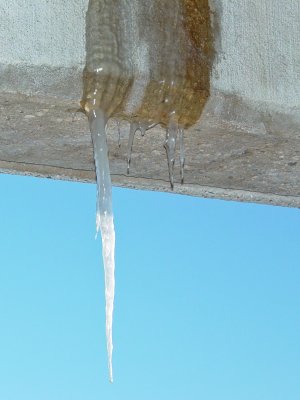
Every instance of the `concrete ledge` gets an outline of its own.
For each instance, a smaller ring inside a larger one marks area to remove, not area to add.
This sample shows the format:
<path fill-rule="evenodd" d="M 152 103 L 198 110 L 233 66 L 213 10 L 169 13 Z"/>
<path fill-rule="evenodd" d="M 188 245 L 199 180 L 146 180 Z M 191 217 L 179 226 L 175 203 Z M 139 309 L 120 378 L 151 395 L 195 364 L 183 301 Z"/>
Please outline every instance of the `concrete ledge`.
<path fill-rule="evenodd" d="M 176 167 L 174 192 L 190 195 L 295 207 L 300 207 L 300 138 L 297 130 L 298 122 L 296 117 L 290 116 L 288 125 L 283 121 L 288 120 L 280 115 L 274 116 L 270 120 L 267 114 L 252 110 L 236 98 L 225 96 L 219 93 L 214 96 L 207 108 L 200 123 L 185 134 L 186 152 L 185 185 L 180 184 L 178 163 Z M 77 102 L 42 96 L 29 96 L 8 93 L 0 95 L 0 172 L 13 173 L 87 182 L 95 182 L 95 175 L 91 140 L 85 115 L 76 112 Z M 110 152 L 110 159 L 113 183 L 118 186 L 149 190 L 170 191 L 165 151 L 163 147 L 165 133 L 159 128 L 149 131 L 144 138 L 137 134 L 134 144 L 130 176 L 126 176 L 126 156 L 128 133 L 128 125 L 121 125 L 121 145 L 119 149 L 116 125 L 112 120 L 108 137 Z M 241 123 L 237 117 L 246 113 L 248 120 Z M 237 112 L 236 116 L 229 112 L 231 107 Z"/>

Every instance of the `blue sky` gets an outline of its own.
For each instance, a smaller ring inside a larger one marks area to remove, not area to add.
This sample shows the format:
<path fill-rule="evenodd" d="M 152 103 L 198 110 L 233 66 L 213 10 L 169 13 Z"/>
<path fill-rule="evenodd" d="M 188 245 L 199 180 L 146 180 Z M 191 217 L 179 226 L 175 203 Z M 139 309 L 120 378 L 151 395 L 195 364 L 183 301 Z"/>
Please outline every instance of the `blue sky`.
<path fill-rule="evenodd" d="M 95 205 L 96 189 L 93 185 L 0 175 L 0 400 L 97 400 L 101 399 L 160 400 L 300 400 L 300 217 L 299 210 L 203 199 L 159 193 L 113 189 L 116 232 L 116 292 L 114 330 L 114 385 L 109 384 L 105 341 L 103 276 L 100 240 L 95 241 Z"/>

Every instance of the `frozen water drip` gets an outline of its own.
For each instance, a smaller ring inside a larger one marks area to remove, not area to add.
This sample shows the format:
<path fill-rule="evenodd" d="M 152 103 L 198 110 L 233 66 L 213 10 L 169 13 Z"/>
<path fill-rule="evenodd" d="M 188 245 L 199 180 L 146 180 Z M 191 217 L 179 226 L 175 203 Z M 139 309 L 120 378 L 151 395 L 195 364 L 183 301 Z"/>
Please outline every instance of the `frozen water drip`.
<path fill-rule="evenodd" d="M 97 185 L 96 223 L 97 232 L 101 231 L 103 260 L 105 277 L 106 322 L 106 331 L 109 374 L 110 382 L 113 382 L 112 359 L 113 346 L 112 335 L 113 310 L 114 306 L 115 276 L 114 277 L 115 266 L 115 236 L 114 221 L 112 207 L 112 189 L 109 165 L 107 144 L 106 141 L 106 119 L 102 110 L 98 109 L 91 112 L 89 116 L 89 120 L 94 149 L 94 156 L 96 169 Z"/>
<path fill-rule="evenodd" d="M 121 142 L 120 121 L 127 121 L 130 125 L 130 129 L 127 152 L 127 173 L 129 173 L 133 144 L 136 131 L 140 131 L 142 136 L 155 125 L 159 125 L 166 130 L 165 146 L 171 187 L 174 188 L 174 168 L 177 142 L 179 144 L 180 174 L 182 184 L 185 163 L 184 144 L 184 133 L 199 120 L 210 93 L 210 80 L 213 56 L 211 14 L 208 0 L 89 0 L 86 22 L 86 64 L 83 77 L 84 84 L 81 105 L 89 117 L 91 131 L 93 140 L 98 192 L 97 203 L 97 231 L 101 230 L 105 276 L 106 320 L 106 329 L 110 379 L 112 382 L 112 325 L 114 298 L 114 257 L 115 237 L 111 193 L 111 185 L 106 138 L 106 122 L 113 117 L 117 120 L 119 147 Z"/>

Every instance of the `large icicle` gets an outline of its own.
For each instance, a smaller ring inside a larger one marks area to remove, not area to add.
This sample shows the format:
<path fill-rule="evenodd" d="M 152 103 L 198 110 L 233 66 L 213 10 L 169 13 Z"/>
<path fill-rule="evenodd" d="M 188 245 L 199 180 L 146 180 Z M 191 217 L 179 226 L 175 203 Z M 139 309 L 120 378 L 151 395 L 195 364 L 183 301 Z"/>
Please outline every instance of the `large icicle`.
<path fill-rule="evenodd" d="M 114 257 L 115 249 L 115 235 L 113 214 L 112 207 L 112 191 L 106 137 L 106 119 L 104 113 L 99 109 L 91 111 L 89 118 L 90 126 L 93 142 L 97 181 L 97 202 L 96 225 L 97 232 L 101 231 L 102 241 L 102 248 L 105 278 L 106 319 L 106 330 L 109 374 L 110 382 L 113 382 L 112 361 L 113 344 L 112 341 L 112 329 L 115 283 L 114 271 L 115 269 L 115 261 Z"/>

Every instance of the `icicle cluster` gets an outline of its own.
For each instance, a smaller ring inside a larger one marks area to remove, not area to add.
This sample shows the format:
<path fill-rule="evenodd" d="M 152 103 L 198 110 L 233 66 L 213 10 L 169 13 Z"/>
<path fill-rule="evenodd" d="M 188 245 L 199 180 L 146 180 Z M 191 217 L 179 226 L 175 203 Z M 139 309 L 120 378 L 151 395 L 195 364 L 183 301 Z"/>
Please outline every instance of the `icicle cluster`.
<path fill-rule="evenodd" d="M 174 169 L 175 159 L 176 145 L 178 136 L 179 136 L 180 158 L 180 167 L 181 183 L 185 182 L 184 181 L 184 167 L 185 159 L 184 136 L 184 129 L 178 126 L 177 122 L 171 121 L 166 131 L 166 138 L 164 146 L 166 150 L 170 182 L 172 190 L 174 187 Z M 140 131 L 143 137 L 145 134 L 146 130 L 151 129 L 155 124 L 148 126 L 145 124 L 134 122 L 130 124 L 130 128 L 128 144 L 127 161 L 127 174 L 129 174 L 130 170 L 131 157 L 134 138 L 136 132 Z M 120 136 L 120 130 L 119 133 Z"/>
<path fill-rule="evenodd" d="M 115 237 L 111 193 L 111 185 L 106 138 L 106 124 L 108 119 L 113 118 L 129 121 L 130 125 L 127 159 L 127 173 L 129 173 L 133 143 L 136 130 L 143 134 L 157 124 L 166 128 L 165 146 L 171 187 L 174 188 L 174 170 L 176 146 L 179 141 L 181 183 L 184 178 L 184 130 L 195 124 L 200 117 L 206 102 L 209 97 L 212 54 L 211 13 L 208 0 L 89 0 L 86 22 L 86 64 L 83 78 L 84 84 L 81 105 L 89 117 L 91 131 L 93 140 L 98 189 L 97 208 L 97 231 L 101 230 L 105 276 L 106 320 L 106 329 L 110 379 L 112 382 L 112 328 L 114 292 L 114 257 Z M 120 125 L 118 121 L 119 145 L 120 147 Z"/>

